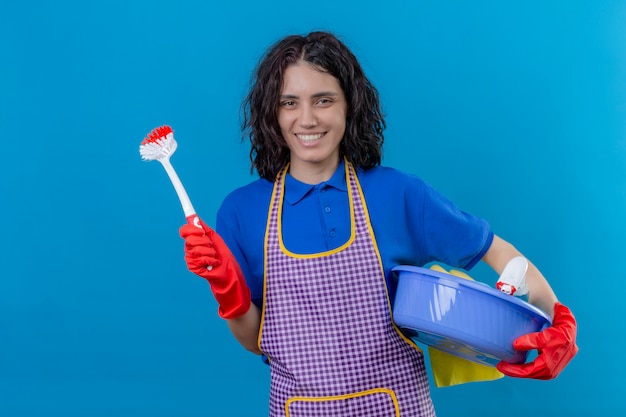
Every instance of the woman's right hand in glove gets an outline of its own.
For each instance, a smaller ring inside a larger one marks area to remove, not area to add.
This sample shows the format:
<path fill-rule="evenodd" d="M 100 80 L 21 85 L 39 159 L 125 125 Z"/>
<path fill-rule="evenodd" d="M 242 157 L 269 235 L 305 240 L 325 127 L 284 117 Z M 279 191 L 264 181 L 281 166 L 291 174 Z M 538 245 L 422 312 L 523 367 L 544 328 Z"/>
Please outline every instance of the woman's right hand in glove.
<path fill-rule="evenodd" d="M 219 305 L 218 314 L 225 319 L 231 319 L 239 317 L 247 312 L 251 303 L 250 292 L 242 272 L 235 258 L 220 236 L 195 215 L 188 218 L 188 224 L 183 225 L 179 231 L 180 235 L 185 241 L 185 259 L 188 269 L 192 272 L 208 281 L 212 292 Z"/>

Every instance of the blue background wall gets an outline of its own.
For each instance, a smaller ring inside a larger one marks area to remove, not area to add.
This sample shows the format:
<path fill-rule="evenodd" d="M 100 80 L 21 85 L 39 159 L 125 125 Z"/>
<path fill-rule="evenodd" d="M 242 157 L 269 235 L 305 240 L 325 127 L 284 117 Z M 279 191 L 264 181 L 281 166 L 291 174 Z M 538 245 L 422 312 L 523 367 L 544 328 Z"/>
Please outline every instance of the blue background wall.
<path fill-rule="evenodd" d="M 153 127 L 166 123 L 174 127 L 179 148 L 172 160 L 199 212 L 212 224 L 219 203 L 229 190 L 250 181 L 247 145 L 239 142 L 238 111 L 253 67 L 265 47 L 287 33 L 324 29 L 335 31 L 352 47 L 381 94 L 389 122 L 384 163 L 418 174 L 470 212 L 488 218 L 496 232 L 511 241 L 541 268 L 564 303 L 571 307 L 578 318 L 580 353 L 558 379 L 548 382 L 511 379 L 432 390 L 439 416 L 620 415 L 625 413 L 623 296 L 626 187 L 626 1 L 399 1 L 235 2 L 115 0 L 104 2 L 4 2 L 0 8 L 0 316 L 0 416 L 265 416 L 269 369 L 233 341 L 204 282 L 186 271 L 178 229 L 184 220 L 175 193 L 159 163 L 140 161 L 138 144 Z M 479 280 L 495 282 L 492 272 L 480 266 L 471 273 Z"/>

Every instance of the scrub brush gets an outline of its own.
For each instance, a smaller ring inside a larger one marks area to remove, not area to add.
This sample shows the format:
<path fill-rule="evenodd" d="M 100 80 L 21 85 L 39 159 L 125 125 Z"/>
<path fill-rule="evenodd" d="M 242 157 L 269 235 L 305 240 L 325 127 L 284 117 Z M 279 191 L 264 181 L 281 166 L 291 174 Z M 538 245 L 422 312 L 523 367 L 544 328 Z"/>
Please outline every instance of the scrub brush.
<path fill-rule="evenodd" d="M 177 148 L 177 145 L 172 128 L 166 125 L 163 125 L 152 130 L 142 142 L 139 149 L 140 155 L 144 161 L 149 161 L 156 160 L 161 163 L 168 175 L 175 189 L 183 209 L 186 218 L 188 222 L 201 228 L 198 217 L 185 189 L 170 161 L 170 158 Z"/>

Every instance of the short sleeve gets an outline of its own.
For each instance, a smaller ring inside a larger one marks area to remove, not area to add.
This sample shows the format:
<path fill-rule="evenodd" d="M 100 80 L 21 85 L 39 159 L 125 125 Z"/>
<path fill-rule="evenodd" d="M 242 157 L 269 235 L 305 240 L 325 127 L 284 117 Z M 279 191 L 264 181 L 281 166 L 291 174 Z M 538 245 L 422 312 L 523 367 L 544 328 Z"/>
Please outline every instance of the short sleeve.
<path fill-rule="evenodd" d="M 265 180 L 260 180 L 234 191 L 226 197 L 218 211 L 216 221 L 216 231 L 223 239 L 233 254 L 240 266 L 251 292 L 252 302 L 259 307 L 262 305 L 264 268 L 263 257 L 264 237 L 268 206 L 271 195 L 271 183 Z"/>
<path fill-rule="evenodd" d="M 493 234 L 487 221 L 466 212 L 457 207 L 453 202 L 427 184 L 424 184 L 422 198 L 424 240 L 426 249 L 432 259 L 454 267 L 470 269 L 482 258 L 490 246 L 493 239 Z"/>

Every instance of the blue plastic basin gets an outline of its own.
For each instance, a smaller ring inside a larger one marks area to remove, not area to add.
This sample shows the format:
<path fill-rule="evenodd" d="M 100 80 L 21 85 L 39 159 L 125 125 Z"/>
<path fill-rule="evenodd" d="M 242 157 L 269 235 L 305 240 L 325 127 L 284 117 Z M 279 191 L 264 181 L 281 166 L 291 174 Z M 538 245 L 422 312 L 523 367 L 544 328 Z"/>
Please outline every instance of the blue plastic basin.
<path fill-rule="evenodd" d="M 399 266 L 393 269 L 398 278 L 398 283 L 393 310 L 394 322 L 409 338 L 449 353 L 483 364 L 494 366 L 501 360 L 512 363 L 524 363 L 527 358 L 527 352 L 515 350 L 512 342 L 518 337 L 528 333 L 540 331 L 551 325 L 551 319 L 547 314 L 534 306 L 513 296 L 507 295 L 485 284 L 460 278 L 452 275 L 414 266 Z"/>

